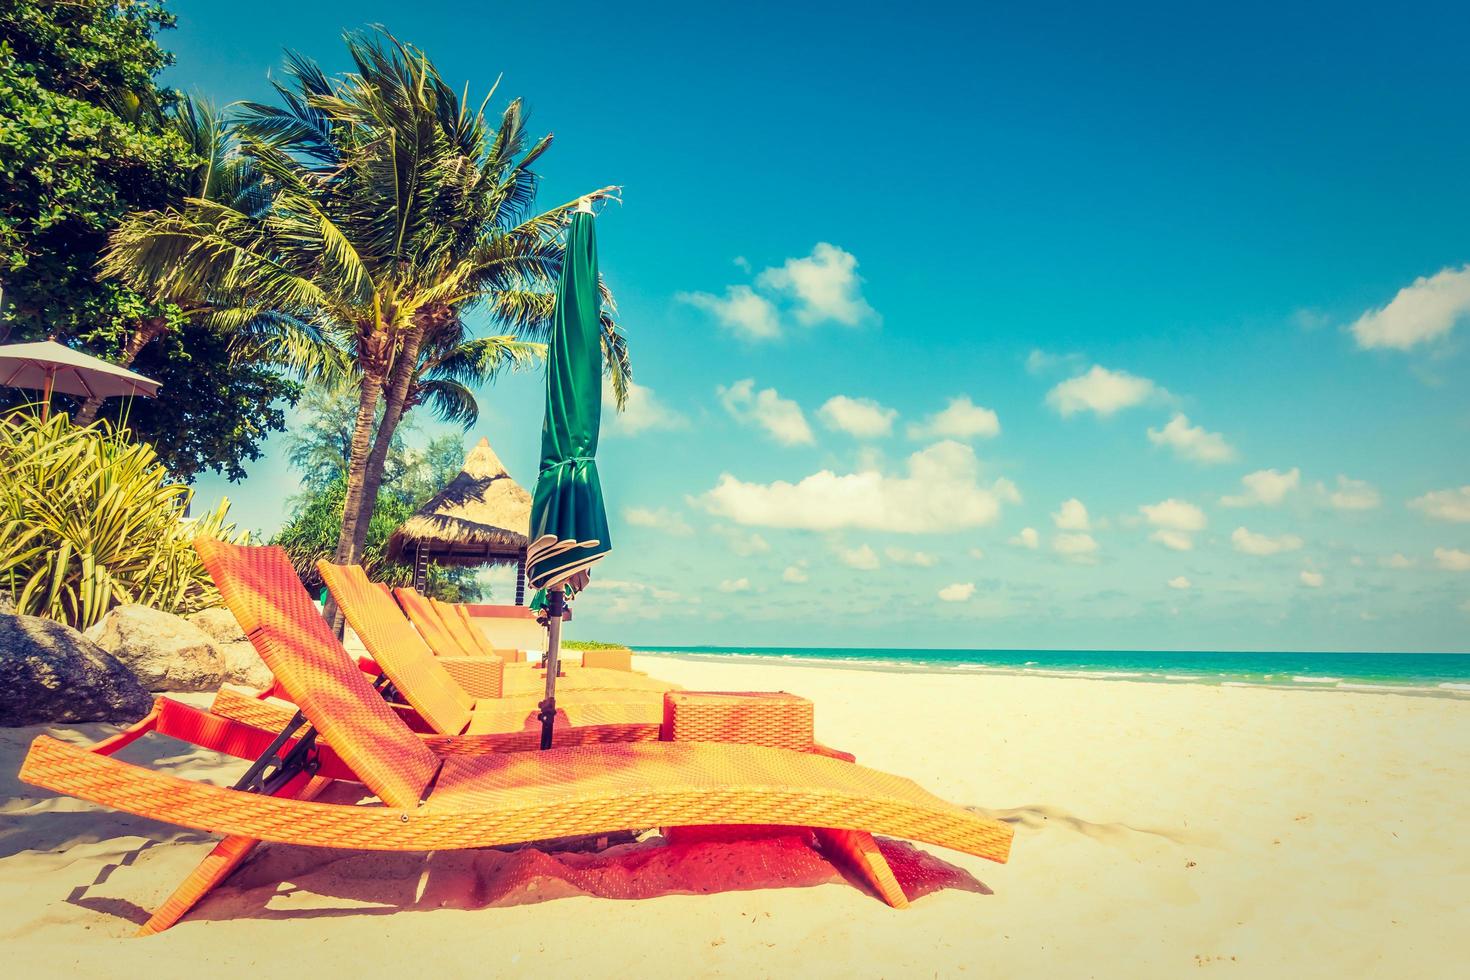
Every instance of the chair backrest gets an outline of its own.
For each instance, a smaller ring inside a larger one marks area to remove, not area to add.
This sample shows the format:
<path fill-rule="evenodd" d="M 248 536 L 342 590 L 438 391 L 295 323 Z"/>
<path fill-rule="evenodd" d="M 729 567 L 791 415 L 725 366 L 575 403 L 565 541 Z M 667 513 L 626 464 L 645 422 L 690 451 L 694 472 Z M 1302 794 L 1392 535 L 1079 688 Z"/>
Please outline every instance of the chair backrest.
<path fill-rule="evenodd" d="M 439 734 L 458 735 L 468 726 L 474 701 L 438 662 L 424 640 L 400 610 L 387 590 L 370 581 L 360 566 L 338 566 L 322 560 L 317 562 L 317 568 L 332 596 L 372 657 L 415 711 Z"/>
<path fill-rule="evenodd" d="M 428 602 L 440 617 L 449 631 L 454 636 L 461 646 L 472 651 L 474 655 L 482 657 L 497 656 L 496 652 L 480 632 L 471 626 L 463 616 L 461 606 L 430 598 Z"/>
<path fill-rule="evenodd" d="M 281 687 L 320 734 L 369 789 L 389 806 L 414 808 L 439 768 L 439 760 L 384 700 L 353 661 L 311 600 L 283 548 L 239 545 L 200 538 L 193 544 L 227 605 Z"/>
<path fill-rule="evenodd" d="M 478 649 L 466 648 L 461 640 L 450 628 L 431 601 L 411 587 L 397 587 L 392 590 L 392 594 L 405 614 L 427 643 L 433 653 L 440 656 L 465 656 L 478 655 Z"/>

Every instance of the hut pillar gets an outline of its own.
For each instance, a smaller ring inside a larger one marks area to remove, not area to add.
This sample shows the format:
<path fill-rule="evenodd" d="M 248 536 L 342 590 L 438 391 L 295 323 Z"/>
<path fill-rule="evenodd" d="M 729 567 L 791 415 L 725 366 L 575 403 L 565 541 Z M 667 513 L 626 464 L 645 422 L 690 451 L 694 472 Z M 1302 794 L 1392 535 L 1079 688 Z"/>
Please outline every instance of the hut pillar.
<path fill-rule="evenodd" d="M 525 605 L 525 583 L 527 554 L 526 549 L 521 549 L 518 556 L 515 598 L 515 605 L 520 606 Z"/>

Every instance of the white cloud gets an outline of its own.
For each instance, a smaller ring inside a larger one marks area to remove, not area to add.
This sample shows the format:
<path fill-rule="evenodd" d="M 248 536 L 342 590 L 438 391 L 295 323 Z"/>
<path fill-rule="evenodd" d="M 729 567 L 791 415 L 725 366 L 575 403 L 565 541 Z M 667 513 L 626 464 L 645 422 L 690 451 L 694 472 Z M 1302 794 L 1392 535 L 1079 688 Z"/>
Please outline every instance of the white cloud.
<path fill-rule="evenodd" d="M 765 269 L 757 279 L 758 286 L 791 296 L 795 303 L 794 309 L 797 320 L 805 325 L 831 321 L 853 327 L 867 320 L 876 318 L 877 314 L 860 293 L 862 280 L 856 273 L 857 259 L 841 248 L 825 242 L 819 242 L 807 258 L 788 258 L 783 266 Z"/>
<path fill-rule="evenodd" d="M 1378 490 L 1367 481 L 1352 479 L 1340 473 L 1337 477 L 1337 489 L 1327 495 L 1328 504 L 1337 510 L 1352 511 L 1367 510 L 1377 508 L 1382 501 Z"/>
<path fill-rule="evenodd" d="M 897 411 L 886 407 L 873 400 L 864 398 L 853 398 L 843 395 L 838 395 L 831 398 L 821 406 L 817 414 L 828 428 L 845 432 L 857 438 L 876 438 L 890 434 Z"/>
<path fill-rule="evenodd" d="M 1139 509 L 1147 523 L 1156 529 L 1149 535 L 1150 539 L 1170 550 L 1181 551 L 1192 550 L 1194 544 L 1193 533 L 1203 529 L 1207 522 L 1204 512 L 1194 504 L 1174 498 L 1169 498 L 1154 504 L 1141 505 Z"/>
<path fill-rule="evenodd" d="M 1179 531 L 1197 531 L 1203 529 L 1207 522 L 1203 511 L 1195 505 L 1174 498 L 1170 498 L 1155 504 L 1146 504 L 1139 508 L 1148 523 L 1152 526 Z"/>
<path fill-rule="evenodd" d="M 1239 495 L 1221 497 L 1220 504 L 1229 507 L 1265 506 L 1274 507 L 1282 503 L 1288 493 L 1298 488 L 1300 481 L 1300 469 L 1294 467 L 1284 472 L 1268 468 L 1253 472 L 1240 479 L 1246 491 Z"/>
<path fill-rule="evenodd" d="M 806 583 L 809 579 L 808 573 L 800 564 L 793 564 L 784 569 L 782 576 L 783 581 L 790 583 Z"/>
<path fill-rule="evenodd" d="M 1181 551 L 1192 550 L 1194 544 L 1193 537 L 1188 533 L 1174 530 L 1160 529 L 1155 531 L 1150 535 L 1150 539 L 1172 550 Z"/>
<path fill-rule="evenodd" d="M 908 428 L 908 436 L 913 439 L 942 438 L 960 439 L 991 438 L 999 434 L 1000 428 L 997 414 L 991 409 L 975 405 L 967 395 L 961 395 L 950 399 L 945 409 L 929 416 L 921 423 L 911 424 Z"/>
<path fill-rule="evenodd" d="M 1434 519 L 1457 523 L 1470 522 L 1470 484 L 1456 489 L 1448 489 L 1429 492 L 1408 502 L 1408 506 Z"/>
<path fill-rule="evenodd" d="M 1168 587 L 1177 590 L 1189 590 L 1192 586 L 1190 579 L 1181 575 L 1170 579 L 1167 583 Z"/>
<path fill-rule="evenodd" d="M 1091 562 L 1095 560 L 1094 554 L 1099 549 L 1096 541 L 1090 534 L 1082 533 L 1060 533 L 1053 538 L 1052 546 L 1054 551 L 1072 561 L 1081 562 Z"/>
<path fill-rule="evenodd" d="M 1399 552 L 1381 560 L 1381 564 L 1388 568 L 1399 569 L 1406 569 L 1412 567 L 1416 564 L 1415 560 L 1408 557 Z"/>
<path fill-rule="evenodd" d="M 1308 570 L 1302 570 L 1300 573 L 1300 580 L 1304 586 L 1311 588 L 1320 588 L 1324 583 L 1324 576 L 1319 572 Z"/>
<path fill-rule="evenodd" d="M 1169 447 L 1178 457 L 1204 463 L 1222 463 L 1235 459 L 1237 454 L 1221 434 L 1209 432 L 1202 427 L 1190 425 L 1186 415 L 1177 412 L 1162 430 L 1150 427 L 1147 431 L 1148 439 L 1155 445 Z"/>
<path fill-rule="evenodd" d="M 1465 571 L 1470 570 L 1470 553 L 1459 549 L 1443 548 L 1435 548 L 1434 556 L 1438 565 L 1441 569 L 1453 571 Z"/>
<path fill-rule="evenodd" d="M 1084 504 L 1078 498 L 1070 498 L 1062 503 L 1058 512 L 1053 513 L 1052 517 L 1056 528 L 1060 530 L 1073 531 L 1085 531 L 1090 530 L 1090 522 L 1088 513 Z"/>
<path fill-rule="evenodd" d="M 1120 410 L 1141 403 L 1163 391 L 1150 380 L 1121 371 L 1113 371 L 1095 364 L 1088 372 L 1060 383 L 1050 390 L 1046 397 L 1047 402 L 1064 417 L 1083 411 L 1090 411 L 1102 416 L 1109 416 Z"/>
<path fill-rule="evenodd" d="M 770 545 L 760 534 L 739 529 L 726 527 L 722 525 L 713 525 L 710 530 L 718 536 L 724 539 L 732 552 L 739 557 L 748 557 L 770 551 Z"/>
<path fill-rule="evenodd" d="M 876 553 L 869 545 L 865 544 L 853 549 L 838 549 L 838 556 L 843 563 L 856 569 L 869 571 L 878 569 L 880 563 Z"/>
<path fill-rule="evenodd" d="M 630 507 L 623 511 L 624 520 L 630 525 L 655 529 L 674 536 L 688 536 L 693 533 L 693 529 L 682 515 L 665 508 Z"/>
<path fill-rule="evenodd" d="M 884 550 L 885 557 L 898 564 L 909 565 L 921 567 L 932 567 L 937 564 L 938 559 L 930 553 L 896 547 L 889 547 Z"/>
<path fill-rule="evenodd" d="M 978 560 L 984 559 L 985 555 L 984 550 L 979 547 L 971 547 L 967 553 L 970 558 Z"/>
<path fill-rule="evenodd" d="M 814 443 L 814 436 L 799 405 L 794 401 L 780 397 L 774 387 L 756 391 L 754 379 L 747 378 L 726 386 L 717 386 L 716 393 L 722 405 L 731 416 L 743 423 L 752 423 L 763 429 L 777 442 L 784 445 L 802 445 Z"/>
<path fill-rule="evenodd" d="M 1292 534 L 1286 534 L 1274 537 L 1250 531 L 1243 526 L 1235 528 L 1231 538 L 1235 550 L 1252 555 L 1263 556 L 1301 549 L 1304 542 L 1300 537 Z"/>
<path fill-rule="evenodd" d="M 601 579 L 593 576 L 588 591 L 596 597 L 598 615 L 619 619 L 660 619 L 671 614 L 678 614 L 700 604 L 701 599 L 698 595 L 686 597 L 675 591 L 652 586 L 647 583 L 613 579 Z"/>
<path fill-rule="evenodd" d="M 621 412 L 617 412 L 610 382 L 605 381 L 603 396 L 603 431 L 614 436 L 632 436 L 647 431 L 686 429 L 689 421 L 682 415 L 661 402 L 652 388 L 629 381 L 625 406 Z"/>
<path fill-rule="evenodd" d="M 940 600 L 948 602 L 963 602 L 972 598 L 976 590 L 975 584 L 970 582 L 950 584 L 940 589 L 937 594 Z"/>
<path fill-rule="evenodd" d="M 724 296 L 703 292 L 681 292 L 676 294 L 675 299 L 711 313 L 722 327 L 747 340 L 768 340 L 780 336 L 781 330 L 777 309 L 771 301 L 755 292 L 747 285 L 733 285 L 728 287 Z"/>
<path fill-rule="evenodd" d="M 907 475 L 888 475 L 874 469 L 840 475 L 825 469 L 794 483 L 779 480 L 768 484 L 747 483 L 725 472 L 715 487 L 694 501 L 714 514 L 745 525 L 823 530 L 858 528 L 906 533 L 934 533 L 987 524 L 997 518 L 1001 502 L 1017 499 L 1015 486 L 1003 478 L 987 486 L 980 479 L 980 463 L 972 448 L 946 440 L 916 452 L 907 459 Z"/>
<path fill-rule="evenodd" d="M 1034 347 L 1028 354 L 1025 363 L 1026 370 L 1033 375 L 1046 373 L 1056 368 L 1078 369 L 1086 362 L 1085 358 L 1079 353 L 1058 354 L 1045 351 Z"/>
<path fill-rule="evenodd" d="M 718 587 L 721 592 L 728 593 L 746 592 L 750 590 L 751 586 L 748 577 L 741 577 L 733 580 L 728 579 L 721 582 Z"/>
<path fill-rule="evenodd" d="M 1404 350 L 1448 335 L 1458 321 L 1470 313 L 1470 264 L 1459 269 L 1447 268 L 1429 277 L 1421 277 L 1399 291 L 1386 306 L 1365 313 L 1350 327 L 1360 348 L 1390 348 Z"/>
<path fill-rule="evenodd" d="M 1039 545 L 1039 535 L 1035 528 L 1031 527 L 1024 527 L 1018 534 L 1009 539 L 1009 543 L 1013 545 L 1029 549 L 1036 549 Z"/>

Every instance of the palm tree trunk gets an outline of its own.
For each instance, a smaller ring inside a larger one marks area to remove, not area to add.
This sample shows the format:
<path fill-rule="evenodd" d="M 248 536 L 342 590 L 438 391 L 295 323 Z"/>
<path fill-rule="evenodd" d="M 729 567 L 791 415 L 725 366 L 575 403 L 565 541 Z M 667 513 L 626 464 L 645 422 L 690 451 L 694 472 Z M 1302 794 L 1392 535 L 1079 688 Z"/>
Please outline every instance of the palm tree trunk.
<path fill-rule="evenodd" d="M 405 411 L 412 384 L 418 373 L 418 358 L 425 330 L 422 325 L 414 325 L 404 336 L 404 341 L 385 393 L 384 415 L 377 428 L 377 432 L 367 459 L 358 517 L 354 525 L 354 550 L 360 554 L 365 546 L 371 515 L 376 503 L 393 437 Z"/>
<path fill-rule="evenodd" d="M 361 513 L 368 453 L 370 449 L 376 413 L 383 387 L 382 371 L 368 371 L 363 374 L 360 385 L 359 404 L 352 437 L 348 463 L 342 527 L 333 560 L 338 565 L 357 563 L 360 556 L 360 547 L 357 543 L 357 526 Z M 322 613 L 340 637 L 343 631 L 343 616 L 329 595 Z"/>
<path fill-rule="evenodd" d="M 360 558 L 360 547 L 357 543 L 357 528 L 362 510 L 362 502 L 365 495 L 368 461 L 372 444 L 376 412 L 383 390 L 383 377 L 379 371 L 363 374 L 360 391 L 359 404 L 352 437 L 348 463 L 343 523 L 333 561 L 337 564 L 353 564 Z"/>
<path fill-rule="evenodd" d="M 142 320 L 137 328 L 128 338 L 116 363 L 123 368 L 131 367 L 137 356 L 146 345 L 166 331 L 168 322 L 162 317 L 153 317 Z M 74 416 L 73 423 L 78 426 L 90 425 L 94 421 L 104 399 L 92 397 L 85 400 Z"/>

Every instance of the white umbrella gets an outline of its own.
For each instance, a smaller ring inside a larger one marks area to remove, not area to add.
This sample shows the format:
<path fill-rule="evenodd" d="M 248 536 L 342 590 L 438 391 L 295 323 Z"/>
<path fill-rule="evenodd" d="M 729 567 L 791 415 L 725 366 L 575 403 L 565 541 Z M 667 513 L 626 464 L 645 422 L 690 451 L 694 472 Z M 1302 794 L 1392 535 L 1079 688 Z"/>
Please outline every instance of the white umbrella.
<path fill-rule="evenodd" d="M 0 385 L 43 391 L 42 418 L 47 417 L 52 393 L 58 392 L 99 399 L 121 396 L 155 396 L 160 383 L 108 362 L 79 352 L 53 341 L 0 345 Z"/>

